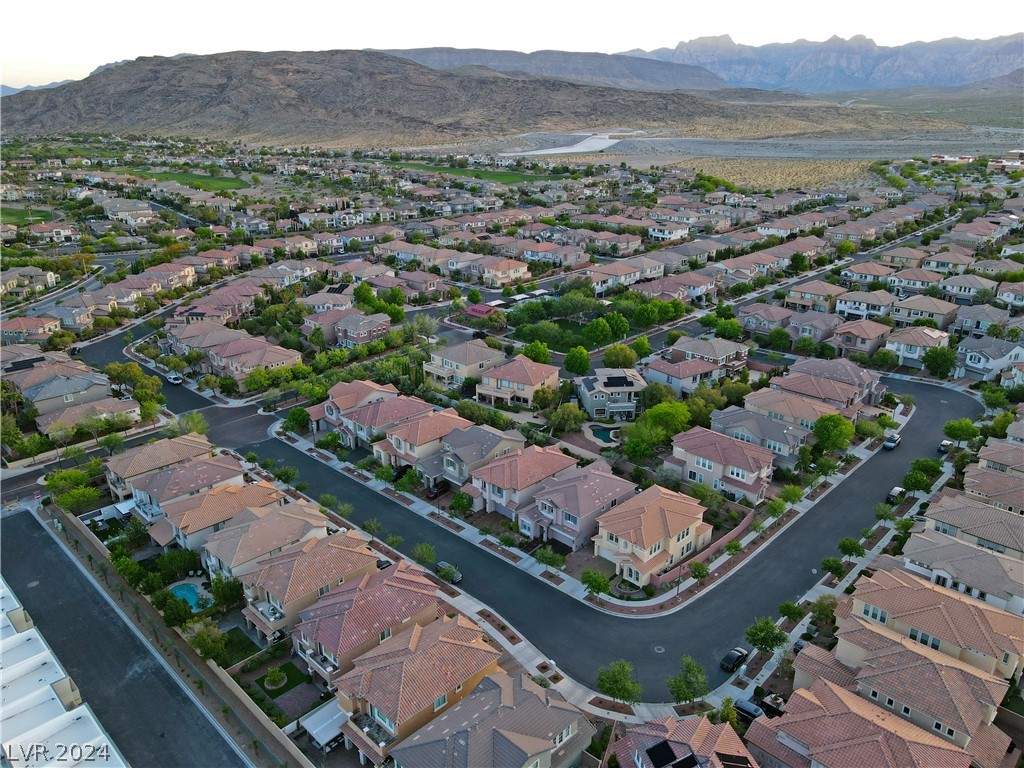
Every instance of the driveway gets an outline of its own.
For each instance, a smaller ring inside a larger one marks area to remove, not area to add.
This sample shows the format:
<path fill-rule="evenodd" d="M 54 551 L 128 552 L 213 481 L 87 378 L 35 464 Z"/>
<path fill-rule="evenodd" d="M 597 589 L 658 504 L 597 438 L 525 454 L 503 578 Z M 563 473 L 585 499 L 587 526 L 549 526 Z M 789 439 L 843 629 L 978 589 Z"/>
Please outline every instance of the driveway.
<path fill-rule="evenodd" d="M 726 651 L 744 641 L 745 630 L 758 616 L 776 616 L 779 604 L 800 597 L 821 579 L 820 564 L 824 557 L 838 554 L 833 545 L 846 535 L 859 536 L 860 530 L 875 523 L 872 507 L 902 478 L 914 458 L 935 455 L 945 421 L 965 416 L 976 417 L 982 406 L 966 395 L 920 383 L 889 380 L 890 387 L 897 393 L 915 396 L 919 410 L 904 429 L 901 449 L 876 454 L 845 480 L 841 491 L 830 494 L 736 572 L 676 613 L 639 620 L 606 615 L 550 587 L 533 577 L 413 513 L 343 473 L 325 471 L 323 465 L 277 439 L 240 447 L 297 467 L 313 498 L 326 491 L 355 506 L 352 520 L 358 524 L 373 516 L 383 524 L 382 536 L 395 532 L 405 538 L 401 550 L 407 554 L 421 540 L 435 545 L 437 557 L 456 564 L 465 577 L 461 587 L 500 614 L 573 678 L 593 687 L 598 667 L 621 657 L 633 662 L 647 702 L 669 699 L 665 679 L 676 671 L 681 654 L 691 655 L 706 668 L 712 688 L 727 679 L 716 664 Z"/>
<path fill-rule="evenodd" d="M 3 518 L 2 574 L 21 602 L 111 738 L 131 765 L 191 768 L 198 766 L 247 766 L 155 657 L 127 626 L 30 513 L 23 512 Z"/>

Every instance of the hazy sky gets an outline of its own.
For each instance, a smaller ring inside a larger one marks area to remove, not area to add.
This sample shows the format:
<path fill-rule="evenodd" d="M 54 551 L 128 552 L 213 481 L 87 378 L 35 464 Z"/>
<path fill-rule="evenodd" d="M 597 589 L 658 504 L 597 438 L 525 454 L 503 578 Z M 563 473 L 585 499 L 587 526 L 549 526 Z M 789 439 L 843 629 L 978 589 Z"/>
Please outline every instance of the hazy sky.
<path fill-rule="evenodd" d="M 729 34 L 736 42 L 751 45 L 863 34 L 886 46 L 951 37 L 985 39 L 1022 30 L 1017 2 L 991 0 L 980 10 L 958 9 L 919 0 L 841 0 L 831 3 L 814 0 L 700 2 L 696 0 L 643 0 L 636 2 L 597 0 L 515 0 L 493 3 L 482 0 L 395 0 L 286 3 L 247 3 L 219 0 L 176 0 L 161 4 L 113 0 L 103 3 L 63 0 L 50 0 L 38 6 L 33 2 L 7 3 L 3 12 L 2 83 L 15 87 L 82 78 L 101 64 L 149 55 L 204 54 L 235 50 L 325 50 L 350 48 L 477 47 L 528 51 L 552 49 L 614 53 L 636 48 L 669 47 L 700 36 Z"/>

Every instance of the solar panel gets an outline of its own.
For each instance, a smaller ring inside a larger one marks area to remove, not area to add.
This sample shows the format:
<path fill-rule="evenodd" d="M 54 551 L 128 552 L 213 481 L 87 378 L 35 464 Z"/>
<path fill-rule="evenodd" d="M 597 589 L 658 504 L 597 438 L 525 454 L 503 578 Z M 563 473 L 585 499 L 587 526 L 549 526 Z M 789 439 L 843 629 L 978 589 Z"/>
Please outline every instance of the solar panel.
<path fill-rule="evenodd" d="M 646 752 L 654 768 L 663 768 L 672 764 L 675 760 L 675 754 L 668 742 L 665 740 L 662 741 L 648 748 Z"/>
<path fill-rule="evenodd" d="M 729 755 L 717 752 L 715 754 L 725 768 L 750 768 L 752 764 L 747 756 L 737 755 Z"/>

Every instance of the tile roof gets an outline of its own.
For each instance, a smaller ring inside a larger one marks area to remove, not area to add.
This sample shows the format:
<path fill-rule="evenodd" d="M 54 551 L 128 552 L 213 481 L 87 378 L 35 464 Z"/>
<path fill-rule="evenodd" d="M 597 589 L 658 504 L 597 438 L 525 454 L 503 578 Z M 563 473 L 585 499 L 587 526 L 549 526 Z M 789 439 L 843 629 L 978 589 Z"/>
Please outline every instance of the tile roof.
<path fill-rule="evenodd" d="M 772 388 L 783 390 L 822 401 L 838 401 L 843 404 L 857 401 L 860 393 L 857 387 L 826 378 L 798 372 L 789 372 L 784 377 L 773 377 L 770 383 Z"/>
<path fill-rule="evenodd" d="M 472 339 L 464 343 L 442 348 L 435 353 L 440 360 L 448 360 L 462 365 L 473 366 L 494 361 L 500 361 L 505 359 L 505 352 L 500 349 L 492 349 L 481 339 Z"/>
<path fill-rule="evenodd" d="M 824 768 L 968 768 L 972 758 L 960 748 L 825 680 L 819 680 L 809 688 L 796 691 L 787 704 L 787 713 L 778 718 L 757 718 L 745 735 L 756 757 L 761 749 L 789 766 L 809 766 L 811 760 Z M 800 754 L 781 743 L 783 735 L 803 746 Z"/>
<path fill-rule="evenodd" d="M 683 719 L 667 717 L 638 724 L 626 724 L 625 735 L 614 744 L 614 750 L 620 766 L 635 766 L 634 755 L 639 752 L 644 763 L 642 768 L 665 768 L 692 755 L 696 757 L 696 761 L 690 764 L 711 768 L 730 768 L 744 763 L 728 757 L 746 758 L 747 764 L 756 768 L 758 764 L 740 738 L 729 724 L 712 724 L 705 715 L 699 718 Z M 656 750 L 658 755 L 664 749 L 664 763 L 655 764 L 648 750 Z"/>
<path fill-rule="evenodd" d="M 319 538 L 315 537 L 288 547 L 278 555 L 261 562 L 259 568 L 243 576 L 242 581 L 247 586 L 260 586 L 275 597 L 283 605 L 314 592 L 325 586 L 337 587 L 348 574 L 370 567 L 375 567 L 378 557 L 361 535 L 352 530 L 341 534 Z"/>
<path fill-rule="evenodd" d="M 436 585 L 418 568 L 400 560 L 396 565 L 366 575 L 338 586 L 300 614 L 300 621 L 295 631 L 319 643 L 339 659 L 368 641 L 376 641 L 384 630 L 395 628 L 426 608 L 436 608 L 439 604 Z"/>
<path fill-rule="evenodd" d="M 459 416 L 453 408 L 448 408 L 442 411 L 433 411 L 421 417 L 403 422 L 387 430 L 388 438 L 393 437 L 415 446 L 422 445 L 443 438 L 455 429 L 465 429 L 473 426 L 473 422 Z"/>
<path fill-rule="evenodd" d="M 1024 478 L 971 463 L 966 469 L 964 475 L 964 490 L 969 494 L 981 496 L 994 502 L 1016 510 L 1024 509 Z"/>
<path fill-rule="evenodd" d="M 350 382 L 341 382 L 333 386 L 328 392 L 328 396 L 333 404 L 342 411 L 364 404 L 369 399 L 374 397 L 385 398 L 398 395 L 398 391 L 393 384 L 380 385 L 372 381 L 355 380 Z"/>
<path fill-rule="evenodd" d="M 896 569 L 890 572 L 881 570 L 868 577 L 861 577 L 855 584 L 854 598 L 888 612 L 890 618 L 958 647 L 1001 660 L 1004 653 L 1024 655 L 1024 625 L 1020 618 L 954 591 L 940 587 L 915 574 Z"/>
<path fill-rule="evenodd" d="M 64 425 L 76 425 L 88 419 L 96 417 L 106 418 L 116 414 L 139 410 L 140 404 L 133 400 L 123 400 L 119 398 L 109 397 L 87 403 L 83 403 L 36 417 L 36 423 L 40 430 L 45 433 L 50 427 L 60 423 Z"/>
<path fill-rule="evenodd" d="M 471 620 L 460 614 L 454 618 L 444 617 L 424 627 L 418 625 L 389 639 L 356 659 L 354 669 L 337 679 L 337 689 L 352 698 L 364 700 L 375 706 L 394 723 L 402 723 L 431 706 L 438 699 L 476 675 L 495 665 L 501 653 L 485 642 L 483 630 Z"/>
<path fill-rule="evenodd" d="M 123 478 L 130 479 L 177 463 L 189 458 L 212 454 L 214 447 L 205 436 L 194 432 L 180 437 L 164 439 L 132 448 L 122 453 L 106 459 L 105 463 L 110 471 Z"/>
<path fill-rule="evenodd" d="M 944 342 L 948 341 L 949 333 L 925 326 L 912 326 L 894 331 L 887 341 L 887 345 L 899 343 L 921 347 L 929 347 L 944 346 Z"/>
<path fill-rule="evenodd" d="M 821 416 L 840 413 L 837 407 L 827 403 L 784 391 L 769 388 L 756 391 L 745 396 L 744 403 L 747 409 L 778 413 L 785 417 L 796 420 L 805 420 L 813 423 Z"/>
<path fill-rule="evenodd" d="M 771 450 L 698 426 L 675 436 L 672 443 L 674 449 L 679 449 L 689 454 L 706 458 L 720 465 L 737 467 L 756 474 L 773 465 L 775 455 Z"/>
<path fill-rule="evenodd" d="M 390 754 L 405 768 L 476 768 L 480 766 L 523 766 L 539 755 L 551 752 L 550 765 L 554 768 L 564 768 L 580 749 L 586 747 L 596 730 L 575 706 L 567 702 L 557 691 L 541 688 L 526 675 L 510 677 L 502 672 L 485 676 L 469 695 L 402 741 Z M 557 747 L 554 743 L 556 735 L 575 724 L 575 735 Z"/>
<path fill-rule="evenodd" d="M 541 385 L 553 376 L 558 376 L 559 366 L 537 363 L 522 355 L 518 355 L 507 363 L 487 370 L 487 377 L 532 386 Z"/>
<path fill-rule="evenodd" d="M 374 431 L 396 423 L 429 413 L 433 410 L 433 406 L 417 397 L 409 397 L 401 395 L 397 397 L 379 400 L 354 408 L 345 414 L 345 419 Z"/>
<path fill-rule="evenodd" d="M 241 483 L 243 472 L 242 464 L 232 456 L 223 454 L 210 457 L 189 458 L 175 465 L 149 474 L 134 481 L 133 486 L 136 490 L 144 491 L 158 503 L 197 492 L 203 488 L 216 486 L 234 479 Z"/>
<path fill-rule="evenodd" d="M 622 502 L 598 518 L 601 530 L 613 533 L 645 549 L 703 521 L 704 507 L 694 498 L 656 485 L 652 485 L 632 498 Z"/>
<path fill-rule="evenodd" d="M 955 527 L 962 533 L 989 541 L 1024 553 L 1024 518 L 1017 514 L 1011 513 L 960 493 L 944 494 L 933 502 L 924 514 L 929 519 Z"/>
<path fill-rule="evenodd" d="M 1024 452 L 1019 445 L 1013 444 L 1007 440 L 990 438 L 978 453 L 979 460 L 992 462 L 996 464 L 1005 465 L 1008 470 L 1024 474 Z"/>
<path fill-rule="evenodd" d="M 568 467 L 576 465 L 577 460 L 552 447 L 527 446 L 523 449 L 498 458 L 471 472 L 471 476 L 504 489 L 523 490 Z"/>
<path fill-rule="evenodd" d="M 222 485 L 208 492 L 162 505 L 165 515 L 179 529 L 187 535 L 192 534 L 221 522 L 226 522 L 247 507 L 257 508 L 275 504 L 284 498 L 284 493 L 268 482 L 262 480 L 256 483 L 243 486 L 229 485 Z"/>
<path fill-rule="evenodd" d="M 570 467 L 543 481 L 540 487 L 534 495 L 534 499 L 548 501 L 559 509 L 567 510 L 581 518 L 587 516 L 616 499 L 621 498 L 635 491 L 636 485 L 632 482 L 618 477 L 612 473 L 609 465 L 604 460 L 598 460 L 585 467 Z"/>
<path fill-rule="evenodd" d="M 999 599 L 1008 599 L 1014 596 L 1024 598 L 1024 564 L 1021 560 L 982 548 L 931 529 L 914 532 L 904 546 L 903 553 L 905 558 L 933 570 L 941 570 L 957 581 L 983 591 Z"/>
<path fill-rule="evenodd" d="M 225 528 L 208 536 L 204 549 L 238 574 L 237 568 L 261 556 L 303 540 L 315 532 L 324 530 L 329 524 L 316 505 L 306 502 L 291 502 L 279 507 L 247 508 L 238 513 Z"/>

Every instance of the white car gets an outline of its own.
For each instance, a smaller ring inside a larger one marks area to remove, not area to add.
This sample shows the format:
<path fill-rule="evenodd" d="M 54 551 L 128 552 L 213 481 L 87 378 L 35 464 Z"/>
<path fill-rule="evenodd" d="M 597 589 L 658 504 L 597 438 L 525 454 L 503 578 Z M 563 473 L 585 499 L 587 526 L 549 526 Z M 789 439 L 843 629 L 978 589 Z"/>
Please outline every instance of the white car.
<path fill-rule="evenodd" d="M 178 385 L 182 384 L 184 380 L 181 374 L 173 372 L 168 374 L 167 374 L 166 378 L 169 383 L 174 385 Z"/>

